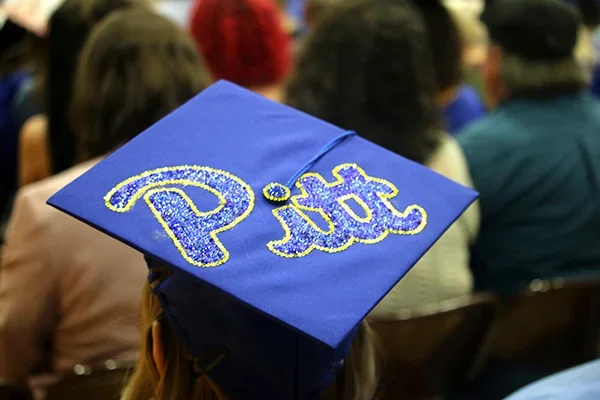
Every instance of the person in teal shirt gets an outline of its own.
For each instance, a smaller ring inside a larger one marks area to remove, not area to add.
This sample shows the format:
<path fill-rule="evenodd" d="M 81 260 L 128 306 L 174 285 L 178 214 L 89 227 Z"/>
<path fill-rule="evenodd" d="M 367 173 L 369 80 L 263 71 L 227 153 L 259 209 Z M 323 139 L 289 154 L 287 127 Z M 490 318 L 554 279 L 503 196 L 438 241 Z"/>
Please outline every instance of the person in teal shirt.
<path fill-rule="evenodd" d="M 585 88 L 589 82 L 588 72 L 575 61 L 574 52 L 581 18 L 576 9 L 559 0 L 497 0 L 484 12 L 483 19 L 489 30 L 491 44 L 485 68 L 486 90 L 497 105 L 494 111 L 459 134 L 457 138 L 465 153 L 476 189 L 480 192 L 482 222 L 480 234 L 473 246 L 471 264 L 477 290 L 492 290 L 508 297 L 535 279 L 544 278 L 586 279 L 600 276 L 600 105 Z"/>

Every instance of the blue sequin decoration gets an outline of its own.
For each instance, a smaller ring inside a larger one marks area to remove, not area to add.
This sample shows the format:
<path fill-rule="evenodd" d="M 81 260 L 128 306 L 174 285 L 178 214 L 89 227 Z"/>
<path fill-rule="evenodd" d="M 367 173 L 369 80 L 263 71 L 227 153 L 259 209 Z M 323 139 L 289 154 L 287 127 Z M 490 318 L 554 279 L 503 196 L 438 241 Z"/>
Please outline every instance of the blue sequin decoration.
<path fill-rule="evenodd" d="M 416 205 L 410 205 L 403 213 L 396 210 L 389 200 L 398 194 L 396 187 L 388 181 L 368 176 L 357 164 L 342 164 L 334 169 L 333 173 L 337 180 L 330 184 L 319 174 L 309 173 L 302 176 L 296 183 L 302 194 L 292 197 L 292 204 L 278 208 L 272 212 L 284 228 L 285 234 L 283 239 L 268 243 L 268 248 L 277 255 L 284 257 L 303 257 L 315 249 L 327 252 L 337 252 L 345 250 L 356 242 L 370 244 L 376 243 L 384 239 L 389 233 L 400 234 L 417 234 L 425 228 L 427 221 L 427 215 L 424 209 Z M 328 224 L 327 230 L 320 229 L 303 211 L 319 212 Z M 348 200 L 353 200 L 363 208 L 365 216 L 359 216 L 348 204 Z"/>
<path fill-rule="evenodd" d="M 208 167 L 192 166 L 176 166 L 149 171 L 125 180 L 114 188 L 105 196 L 106 206 L 116 212 L 128 212 L 139 198 L 143 197 L 155 217 L 165 230 L 183 257 L 192 264 L 203 267 L 209 267 L 221 265 L 229 259 L 229 253 L 217 237 L 218 233 L 232 228 L 248 216 L 254 207 L 254 194 L 250 186 L 239 178 L 227 172 Z M 208 212 L 199 211 L 183 189 L 166 186 L 174 185 L 198 187 L 213 193 L 219 200 L 219 206 Z"/>
<path fill-rule="evenodd" d="M 263 196 L 268 200 L 276 202 L 283 202 L 289 199 L 291 194 L 290 189 L 286 186 L 279 183 L 273 182 L 265 186 L 263 190 Z"/>

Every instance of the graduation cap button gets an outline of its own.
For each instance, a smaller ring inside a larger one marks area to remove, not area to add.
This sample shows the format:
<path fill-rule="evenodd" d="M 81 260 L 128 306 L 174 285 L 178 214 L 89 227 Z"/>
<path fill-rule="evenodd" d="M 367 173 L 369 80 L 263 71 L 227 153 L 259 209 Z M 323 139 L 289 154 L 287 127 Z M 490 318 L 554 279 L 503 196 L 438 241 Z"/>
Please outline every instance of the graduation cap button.
<path fill-rule="evenodd" d="M 282 184 L 273 182 L 265 186 L 263 190 L 263 194 L 266 199 L 270 201 L 277 202 L 286 202 L 290 197 L 291 193 L 291 189 Z"/>

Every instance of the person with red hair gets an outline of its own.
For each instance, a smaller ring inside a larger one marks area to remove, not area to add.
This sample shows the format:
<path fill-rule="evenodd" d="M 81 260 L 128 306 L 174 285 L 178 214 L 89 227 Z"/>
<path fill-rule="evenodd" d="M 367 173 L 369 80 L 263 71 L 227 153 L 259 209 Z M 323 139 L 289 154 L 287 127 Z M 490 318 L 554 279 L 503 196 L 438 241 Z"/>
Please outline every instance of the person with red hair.
<path fill-rule="evenodd" d="M 285 31 L 280 9 L 274 0 L 195 0 L 190 16 L 189 29 L 208 68 L 215 80 L 225 79 L 263 95 L 273 100 L 280 100 L 282 82 L 291 68 L 291 40 Z"/>

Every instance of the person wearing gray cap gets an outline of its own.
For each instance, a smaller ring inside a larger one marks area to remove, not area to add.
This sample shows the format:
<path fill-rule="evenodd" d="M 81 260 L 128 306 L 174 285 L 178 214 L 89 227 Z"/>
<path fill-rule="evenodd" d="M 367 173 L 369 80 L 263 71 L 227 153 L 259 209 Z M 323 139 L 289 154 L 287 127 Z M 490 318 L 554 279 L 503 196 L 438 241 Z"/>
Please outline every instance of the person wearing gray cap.
<path fill-rule="evenodd" d="M 486 89 L 497 105 L 495 110 L 460 134 L 458 139 L 466 155 L 476 189 L 481 193 L 482 229 L 472 251 L 471 267 L 474 275 L 476 290 L 492 290 L 508 297 L 537 278 L 585 279 L 600 276 L 600 119 L 600 105 L 586 89 L 590 72 L 578 63 L 574 54 L 582 19 L 576 8 L 560 0 L 496 0 L 484 13 L 482 19 L 488 28 L 491 44 L 485 68 Z"/>

